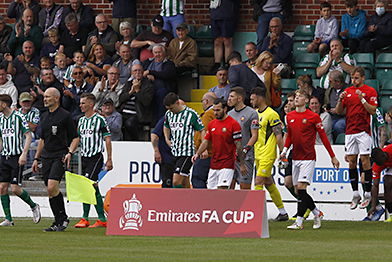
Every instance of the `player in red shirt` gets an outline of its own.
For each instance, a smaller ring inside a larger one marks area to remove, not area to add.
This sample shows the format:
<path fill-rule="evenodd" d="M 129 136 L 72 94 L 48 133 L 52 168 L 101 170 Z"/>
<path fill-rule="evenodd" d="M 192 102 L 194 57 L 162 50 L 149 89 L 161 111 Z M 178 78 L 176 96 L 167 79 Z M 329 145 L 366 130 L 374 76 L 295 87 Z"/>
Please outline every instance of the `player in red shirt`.
<path fill-rule="evenodd" d="M 299 90 L 296 91 L 295 102 L 296 110 L 287 114 L 287 136 L 283 150 L 281 154 L 281 159 L 285 159 L 288 148 L 292 145 L 292 156 L 293 160 L 292 167 L 292 177 L 293 183 L 297 190 L 299 198 L 296 220 L 293 225 L 286 227 L 289 229 L 303 229 L 303 225 L 304 215 L 307 209 L 310 209 L 314 215 L 314 223 L 313 228 L 317 229 L 321 227 L 321 220 L 324 214 L 316 207 L 312 198 L 307 192 L 307 187 L 311 182 L 315 167 L 316 154 L 315 149 L 316 132 L 318 133 L 331 158 L 332 163 L 335 168 L 339 169 L 339 162 L 336 158 L 326 134 L 323 128 L 322 121 L 319 115 L 306 108 L 306 104 L 309 103 L 310 97 L 306 92 Z"/>
<path fill-rule="evenodd" d="M 369 216 L 375 212 L 376 208 L 379 190 L 379 185 L 381 173 L 384 169 L 388 169 L 392 168 L 392 143 L 382 149 L 378 148 L 373 148 L 371 155 L 371 159 L 374 163 L 372 168 L 373 174 L 372 199 L 372 207 L 369 211 Z M 392 214 L 392 172 L 384 172 L 384 190 L 385 206 L 389 214 L 390 214 Z M 392 216 L 390 215 L 389 218 L 384 222 L 392 222 Z"/>
<path fill-rule="evenodd" d="M 354 85 L 346 89 L 341 94 L 335 109 L 337 114 L 343 114 L 346 110 L 346 126 L 345 149 L 346 159 L 349 164 L 349 173 L 350 181 L 353 191 L 353 196 L 350 208 L 354 209 L 358 206 L 363 209 L 367 207 L 371 201 L 372 173 L 370 160 L 370 156 L 372 145 L 370 122 L 372 115 L 375 114 L 377 106 L 377 92 L 371 87 L 364 84 L 365 78 L 365 70 L 361 67 L 355 67 L 351 75 L 352 83 Z M 361 197 L 358 190 L 358 171 L 357 166 L 359 153 L 362 165 L 364 171 L 361 175 L 361 180 L 363 184 L 364 191 L 364 199 L 361 203 Z"/>
<path fill-rule="evenodd" d="M 242 152 L 241 137 L 242 139 L 240 124 L 230 116 L 227 115 L 227 105 L 225 100 L 219 98 L 214 101 L 213 110 L 216 118 L 209 123 L 205 138 L 196 153 L 192 158 L 193 162 L 197 160 L 200 156 L 207 148 L 209 143 L 212 143 L 212 155 L 209 174 L 208 173 L 207 189 L 228 189 L 233 178 L 236 156 L 238 155 L 240 163 L 240 172 L 245 175 L 247 171 L 244 161 L 244 156 Z"/>

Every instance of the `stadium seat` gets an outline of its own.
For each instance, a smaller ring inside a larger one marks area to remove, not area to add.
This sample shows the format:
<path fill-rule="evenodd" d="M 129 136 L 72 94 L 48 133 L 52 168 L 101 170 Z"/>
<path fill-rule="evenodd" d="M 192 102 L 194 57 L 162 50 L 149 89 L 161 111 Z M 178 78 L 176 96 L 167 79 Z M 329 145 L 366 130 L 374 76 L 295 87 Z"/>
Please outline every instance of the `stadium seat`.
<path fill-rule="evenodd" d="M 335 141 L 335 144 L 340 145 L 344 145 L 345 143 L 345 135 L 346 134 L 342 133 L 338 135 Z"/>
<path fill-rule="evenodd" d="M 308 41 L 302 41 L 300 42 L 294 42 L 293 47 L 293 52 L 296 56 L 297 53 L 306 53 L 307 51 L 307 45 L 312 42 Z"/>
<path fill-rule="evenodd" d="M 202 99 L 203 95 L 207 92 L 209 91 L 206 89 L 192 89 L 191 92 L 191 102 L 200 102 Z"/>
<path fill-rule="evenodd" d="M 320 79 L 312 79 L 313 85 L 313 87 L 320 87 Z"/>
<path fill-rule="evenodd" d="M 379 93 L 380 89 L 379 85 L 379 81 L 376 79 L 366 79 L 364 83 L 369 86 L 372 87 Z"/>
<path fill-rule="evenodd" d="M 281 86 L 282 94 L 283 94 L 287 95 L 288 93 L 297 89 L 296 79 L 281 79 Z"/>
<path fill-rule="evenodd" d="M 196 36 L 196 30 L 194 25 L 191 25 L 187 24 L 188 33 L 187 35 L 192 38 L 195 38 Z"/>
<path fill-rule="evenodd" d="M 383 86 L 385 81 L 392 79 L 392 68 L 377 68 L 376 71 L 376 79 L 380 80 L 381 86 Z"/>
<path fill-rule="evenodd" d="M 315 25 L 298 25 L 295 29 L 293 38 L 294 42 L 308 41 L 312 41 L 314 37 L 315 27 Z"/>
<path fill-rule="evenodd" d="M 360 66 L 368 68 L 373 68 L 374 66 L 374 57 L 373 53 L 356 53 L 352 55 L 356 61 L 357 66 Z"/>
<path fill-rule="evenodd" d="M 380 99 L 380 102 L 381 106 L 384 111 L 384 112 L 388 112 L 389 109 L 392 105 L 392 94 L 390 95 L 381 95 L 379 101 Z"/>
<path fill-rule="evenodd" d="M 386 79 L 382 84 L 380 93 L 383 95 L 392 95 L 392 79 Z"/>
<path fill-rule="evenodd" d="M 200 102 L 189 102 L 185 104 L 187 105 L 187 106 L 195 110 L 199 115 L 204 112 L 202 105 L 202 103 Z"/>
<path fill-rule="evenodd" d="M 294 68 L 315 68 L 318 66 L 320 59 L 320 57 L 318 53 L 303 53 L 299 54 L 297 53 L 294 57 Z"/>
<path fill-rule="evenodd" d="M 317 77 L 316 73 L 316 69 L 314 68 L 296 68 L 294 69 L 295 73 L 295 78 L 297 78 L 302 75 L 311 75 L 312 78 L 316 78 Z"/>
<path fill-rule="evenodd" d="M 199 55 L 201 57 L 213 57 L 214 55 L 214 47 L 212 34 L 210 25 L 204 25 L 199 28 L 195 34 L 195 39 L 197 43 L 198 47 Z"/>
<path fill-rule="evenodd" d="M 137 25 L 136 26 L 136 30 L 135 34 L 136 36 L 138 35 L 147 29 L 147 27 L 148 26 L 139 24 Z"/>
<path fill-rule="evenodd" d="M 391 64 L 392 58 L 392 53 L 380 53 L 377 57 L 375 67 L 377 68 L 381 68 L 383 69 L 388 68 L 392 68 L 392 62 Z"/>
<path fill-rule="evenodd" d="M 218 81 L 215 75 L 200 75 L 199 82 L 199 88 L 202 89 L 206 89 L 208 90 L 213 87 L 217 85 L 218 85 Z"/>

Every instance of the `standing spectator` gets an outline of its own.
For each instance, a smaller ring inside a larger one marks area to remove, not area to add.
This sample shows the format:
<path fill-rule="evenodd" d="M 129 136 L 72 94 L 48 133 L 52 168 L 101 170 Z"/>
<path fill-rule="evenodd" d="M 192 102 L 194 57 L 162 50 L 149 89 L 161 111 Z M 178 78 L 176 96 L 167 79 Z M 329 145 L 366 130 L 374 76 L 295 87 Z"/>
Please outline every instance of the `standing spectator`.
<path fill-rule="evenodd" d="M 72 80 L 73 82 L 72 74 L 73 68 L 76 66 L 82 67 L 84 76 L 88 75 L 86 74 L 92 75 L 94 74 L 92 70 L 93 69 L 88 68 L 86 65 L 84 54 L 84 53 L 80 51 L 76 51 L 75 53 L 74 51 L 73 60 L 74 64 L 72 64 L 69 66 L 68 66 L 64 76 L 64 85 L 67 86 L 69 85 Z"/>
<path fill-rule="evenodd" d="M 228 82 L 228 72 L 227 68 L 223 67 L 219 67 L 216 73 L 216 77 L 218 82 L 218 85 L 213 87 L 209 89 L 209 93 L 210 92 L 214 93 L 217 98 L 221 98 L 226 101 L 227 101 L 231 89 L 231 85 Z"/>
<path fill-rule="evenodd" d="M 161 11 L 160 15 L 163 17 L 164 24 L 163 29 L 173 34 L 174 39 L 175 38 L 177 37 L 176 32 L 177 26 L 185 22 L 184 15 L 184 1 L 182 0 L 162 0 Z"/>
<path fill-rule="evenodd" d="M 86 44 L 87 40 L 88 30 L 87 28 L 81 27 L 75 14 L 71 13 L 65 17 L 64 21 L 66 29 L 62 32 L 60 42 L 64 47 L 64 54 L 69 58 L 73 58 L 74 52 L 78 51 L 81 52 Z"/>
<path fill-rule="evenodd" d="M 54 0 L 43 0 L 43 7 L 40 11 L 39 13 L 38 24 L 41 29 L 43 32 L 44 37 L 48 37 L 48 31 L 52 28 L 59 28 L 62 18 L 63 11 L 63 7 L 54 3 Z"/>
<path fill-rule="evenodd" d="M 103 45 L 98 43 L 93 45 L 88 56 L 88 59 L 86 63 L 86 67 L 90 68 L 93 72 L 94 76 L 100 79 L 103 75 L 106 75 L 107 71 L 110 67 L 113 62 L 111 57 L 107 55 Z"/>
<path fill-rule="evenodd" d="M 17 89 L 12 81 L 12 77 L 11 76 L 7 74 L 7 68 L 2 65 L 0 65 L 0 94 L 6 94 L 10 96 L 12 100 L 12 103 L 10 107 L 13 109 L 17 108 L 18 97 L 18 93 Z"/>
<path fill-rule="evenodd" d="M 60 83 L 63 83 L 64 81 L 64 77 L 67 69 L 66 62 L 66 56 L 62 53 L 58 53 L 55 57 L 55 66 L 53 69 L 54 74 L 57 79 Z"/>
<path fill-rule="evenodd" d="M 255 65 L 257 57 L 258 57 L 258 53 L 256 44 L 253 42 L 248 42 L 245 46 L 245 52 L 248 59 L 245 61 L 244 62 L 247 66 L 251 68 Z"/>
<path fill-rule="evenodd" d="M 118 33 L 114 31 L 112 27 L 108 25 L 108 21 L 107 17 L 103 14 L 98 14 L 95 18 L 95 24 L 96 28 L 88 34 L 87 42 L 84 51 L 85 55 L 89 54 L 93 46 L 98 43 L 102 45 L 109 56 L 113 56 L 115 53 L 115 44 L 119 39 Z"/>
<path fill-rule="evenodd" d="M 131 49 L 128 45 L 122 44 L 120 47 L 119 51 L 120 57 L 117 61 L 113 63 L 113 66 L 117 67 L 119 69 L 120 83 L 125 84 L 128 80 L 131 74 L 131 68 L 133 64 L 137 64 L 138 62 L 140 65 L 140 61 L 136 59 L 132 59 L 132 56 Z"/>
<path fill-rule="evenodd" d="M 105 118 L 108 124 L 111 134 L 111 140 L 114 141 L 122 141 L 123 139 L 122 128 L 123 124 L 122 121 L 122 117 L 120 113 L 116 111 L 113 101 L 111 98 L 109 98 L 104 101 L 103 100 L 102 110 L 102 114 Z"/>
<path fill-rule="evenodd" d="M 232 53 L 233 49 L 233 44 L 232 42 L 238 20 L 238 17 L 240 5 L 240 0 L 222 0 L 220 1 L 211 1 L 210 3 L 211 23 L 212 35 L 214 39 L 214 52 L 215 70 L 223 63 L 228 61 L 228 56 Z"/>
<path fill-rule="evenodd" d="M 119 70 L 116 66 L 112 66 L 108 69 L 107 76 L 107 81 L 104 75 L 101 80 L 96 85 L 92 93 L 96 98 L 96 103 L 94 108 L 100 111 L 104 101 L 109 98 L 112 100 L 115 107 L 119 107 L 119 96 L 123 90 L 124 84 L 119 81 Z"/>
<path fill-rule="evenodd" d="M 359 9 L 357 0 L 346 0 L 346 9 L 347 13 L 342 16 L 340 37 L 342 37 L 344 47 L 349 47 L 349 53 L 352 54 L 356 53 L 359 46 L 360 40 L 363 36 L 366 30 L 366 15 L 365 11 Z"/>
<path fill-rule="evenodd" d="M 0 16 L 0 56 L 2 57 L 5 53 L 9 53 L 10 51 L 9 47 L 8 46 L 8 42 L 12 32 L 12 27 L 6 24 L 6 23 L 3 16 Z M 0 58 L 0 62 L 1 60 L 3 58 Z"/>
<path fill-rule="evenodd" d="M 113 3 L 112 21 L 112 25 L 113 29 L 117 32 L 119 32 L 119 26 L 121 22 L 129 22 L 132 26 L 133 30 L 135 30 L 136 26 L 136 13 L 137 9 L 136 4 L 136 0 L 106 0 Z"/>
<path fill-rule="evenodd" d="M 32 42 L 38 52 L 40 49 L 43 36 L 41 28 L 37 25 L 34 25 L 33 12 L 31 9 L 25 9 L 22 16 L 21 21 L 16 23 L 8 42 L 8 46 L 10 49 L 12 54 L 17 55 L 22 54 L 22 46 L 24 42 L 28 40 Z"/>
<path fill-rule="evenodd" d="M 83 0 L 69 0 L 69 5 L 64 7 L 61 24 L 62 29 L 64 29 L 64 19 L 68 14 L 73 13 L 75 14 L 80 24 L 80 26 L 85 28 L 90 32 L 94 27 L 94 13 L 91 7 L 83 4 Z"/>
<path fill-rule="evenodd" d="M 7 13 L 7 17 L 10 18 L 14 18 L 18 22 L 21 18 L 25 9 L 31 9 L 33 12 L 33 16 L 34 20 L 33 24 L 36 25 L 38 24 L 38 15 L 41 9 L 40 5 L 39 4 L 36 0 L 13 0 L 8 7 Z"/>
<path fill-rule="evenodd" d="M 320 116 L 324 129 L 325 132 L 330 143 L 332 144 L 333 140 L 332 135 L 332 119 L 328 112 L 322 112 L 321 104 L 317 96 L 311 96 L 309 104 L 309 109 Z M 319 135 L 317 133 L 316 140 L 316 144 L 321 146 L 322 142 L 322 141 Z"/>

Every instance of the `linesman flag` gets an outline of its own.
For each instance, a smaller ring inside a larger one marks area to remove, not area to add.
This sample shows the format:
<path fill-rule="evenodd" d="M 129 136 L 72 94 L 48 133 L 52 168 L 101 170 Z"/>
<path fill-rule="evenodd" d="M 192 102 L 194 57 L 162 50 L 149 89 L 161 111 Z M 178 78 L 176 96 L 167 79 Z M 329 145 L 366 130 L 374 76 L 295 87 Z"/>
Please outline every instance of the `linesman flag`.
<path fill-rule="evenodd" d="M 95 193 L 94 183 L 95 182 L 83 176 L 79 175 L 66 171 L 65 173 L 66 183 L 66 187 L 67 197 L 68 201 L 80 202 L 88 204 L 97 205 Z"/>

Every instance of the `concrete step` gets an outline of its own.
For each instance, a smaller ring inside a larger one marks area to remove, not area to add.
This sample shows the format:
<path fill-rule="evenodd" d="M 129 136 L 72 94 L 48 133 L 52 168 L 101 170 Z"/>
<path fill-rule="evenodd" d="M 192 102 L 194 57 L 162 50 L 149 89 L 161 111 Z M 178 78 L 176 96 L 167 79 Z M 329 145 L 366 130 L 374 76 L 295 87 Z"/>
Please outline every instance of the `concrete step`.
<path fill-rule="evenodd" d="M 23 181 L 22 182 L 22 187 L 32 196 L 47 196 L 47 189 L 44 183 L 44 181 L 33 181 L 25 180 Z M 65 181 L 62 181 L 60 184 L 60 189 L 62 192 L 65 197 L 66 195 L 66 190 Z"/>
<path fill-rule="evenodd" d="M 199 85 L 200 89 L 209 89 L 217 85 L 218 85 L 218 83 L 217 79 L 215 75 L 200 75 L 199 82 L 200 80 Z"/>
<path fill-rule="evenodd" d="M 202 103 L 200 102 L 190 102 L 186 103 L 187 106 L 193 109 L 200 115 L 202 112 L 203 114 L 203 110 Z"/>
<path fill-rule="evenodd" d="M 192 90 L 191 91 L 191 100 L 189 101 L 194 102 L 201 102 L 203 95 L 209 90 L 205 89 L 194 89 Z"/>

